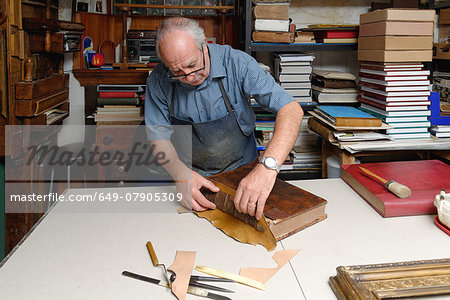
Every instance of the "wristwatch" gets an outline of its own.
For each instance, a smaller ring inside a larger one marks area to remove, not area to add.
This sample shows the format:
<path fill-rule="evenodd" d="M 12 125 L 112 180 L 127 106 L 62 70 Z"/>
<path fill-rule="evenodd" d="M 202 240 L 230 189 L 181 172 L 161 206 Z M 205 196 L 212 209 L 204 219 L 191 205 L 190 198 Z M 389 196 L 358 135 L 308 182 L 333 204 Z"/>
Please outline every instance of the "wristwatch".
<path fill-rule="evenodd" d="M 280 171 L 280 167 L 281 169 L 280 163 L 279 165 L 275 158 L 271 157 L 261 157 L 259 161 L 261 163 L 267 168 L 273 170 L 275 170 L 278 174 Z"/>

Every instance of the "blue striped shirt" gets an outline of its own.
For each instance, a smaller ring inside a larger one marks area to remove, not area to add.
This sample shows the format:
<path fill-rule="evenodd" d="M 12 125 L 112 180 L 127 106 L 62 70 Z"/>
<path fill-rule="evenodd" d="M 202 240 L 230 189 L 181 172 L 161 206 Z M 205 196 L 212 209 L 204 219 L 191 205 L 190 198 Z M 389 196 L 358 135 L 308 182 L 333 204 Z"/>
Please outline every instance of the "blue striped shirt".
<path fill-rule="evenodd" d="M 227 45 L 208 44 L 211 62 L 210 73 L 203 83 L 198 86 L 192 86 L 167 77 L 167 68 L 162 64 L 158 64 L 147 79 L 147 87 L 145 103 L 145 119 L 146 125 L 163 125 L 161 126 L 148 126 L 147 131 L 150 140 L 161 139 L 169 139 L 172 132 L 170 126 L 170 109 L 172 93 L 172 82 L 175 82 L 175 90 L 174 113 L 175 117 L 196 123 L 214 120 L 225 116 L 227 112 L 218 82 L 216 78 L 221 79 L 232 106 L 236 113 L 239 125 L 244 134 L 248 135 L 254 130 L 255 122 L 255 116 L 249 101 L 250 96 L 253 96 L 260 106 L 269 111 L 275 113 L 285 105 L 294 100 L 274 79 L 270 74 L 259 66 L 254 58 L 244 52 L 234 49 Z"/>

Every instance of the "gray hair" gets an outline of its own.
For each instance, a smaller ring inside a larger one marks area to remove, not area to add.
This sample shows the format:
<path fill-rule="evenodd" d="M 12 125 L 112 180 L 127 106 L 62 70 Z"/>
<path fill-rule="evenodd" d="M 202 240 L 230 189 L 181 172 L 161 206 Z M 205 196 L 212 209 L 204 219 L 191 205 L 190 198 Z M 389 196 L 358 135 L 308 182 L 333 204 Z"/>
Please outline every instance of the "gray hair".
<path fill-rule="evenodd" d="M 167 18 L 162 21 L 159 25 L 157 30 L 156 41 L 156 48 L 158 57 L 161 58 L 159 50 L 159 43 L 162 38 L 167 34 L 174 31 L 183 31 L 188 32 L 195 42 L 198 48 L 201 49 L 202 45 L 205 40 L 205 34 L 203 29 L 199 26 L 198 22 L 192 19 L 180 17 L 173 17 L 171 18 Z"/>

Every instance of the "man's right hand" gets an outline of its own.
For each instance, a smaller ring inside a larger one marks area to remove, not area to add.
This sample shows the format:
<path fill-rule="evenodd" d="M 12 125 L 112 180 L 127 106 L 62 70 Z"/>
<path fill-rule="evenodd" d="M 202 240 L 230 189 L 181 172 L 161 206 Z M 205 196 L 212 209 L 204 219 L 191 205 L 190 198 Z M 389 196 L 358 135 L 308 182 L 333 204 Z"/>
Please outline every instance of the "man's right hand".
<path fill-rule="evenodd" d="M 184 182 L 177 182 L 177 187 L 178 191 L 182 193 L 183 197 L 183 205 L 196 211 L 203 211 L 209 209 L 214 209 L 216 208 L 215 204 L 206 199 L 200 191 L 200 187 L 205 187 L 214 192 L 218 192 L 220 190 L 212 182 L 207 179 L 196 172 L 192 170 L 192 177 L 190 182 L 182 181 Z M 189 199 L 188 202 L 184 200 Z"/>

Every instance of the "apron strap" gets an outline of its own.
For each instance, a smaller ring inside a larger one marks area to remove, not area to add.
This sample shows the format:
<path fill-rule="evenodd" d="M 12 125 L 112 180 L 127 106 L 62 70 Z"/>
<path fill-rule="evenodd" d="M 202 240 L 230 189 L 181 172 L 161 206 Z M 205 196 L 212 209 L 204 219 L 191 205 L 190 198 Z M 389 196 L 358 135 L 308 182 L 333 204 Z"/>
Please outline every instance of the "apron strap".
<path fill-rule="evenodd" d="M 225 107 L 226 105 L 227 111 L 228 113 L 232 111 L 233 109 L 230 102 L 227 94 L 225 90 L 223 85 L 222 80 L 219 79 L 219 85 L 224 101 Z M 170 115 L 173 116 L 174 116 L 174 105 L 175 99 L 175 82 L 172 82 L 172 95 L 171 100 Z"/>
<path fill-rule="evenodd" d="M 227 112 L 231 112 L 232 111 L 232 107 L 226 92 L 223 85 L 222 80 L 219 80 L 219 86 L 221 90 L 222 95 L 224 99 L 225 104 L 227 108 Z"/>

